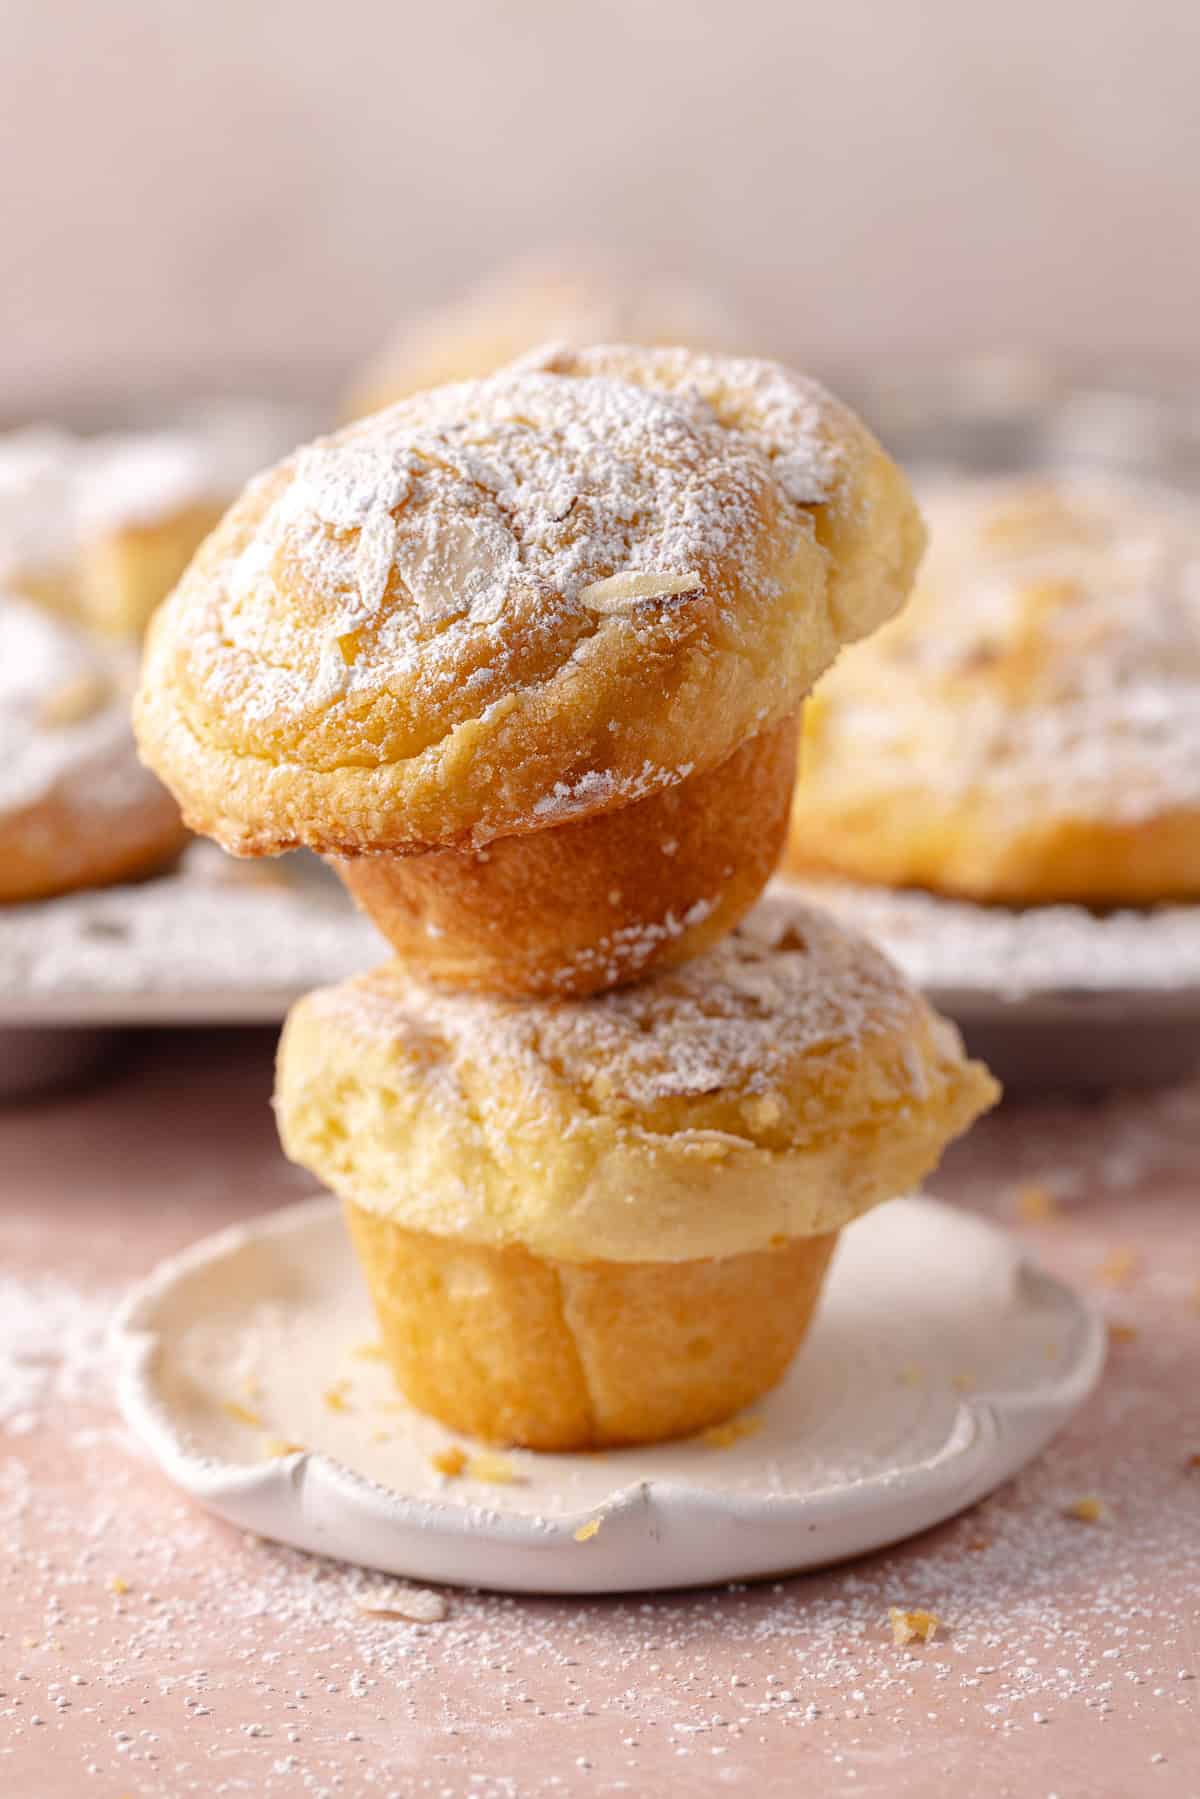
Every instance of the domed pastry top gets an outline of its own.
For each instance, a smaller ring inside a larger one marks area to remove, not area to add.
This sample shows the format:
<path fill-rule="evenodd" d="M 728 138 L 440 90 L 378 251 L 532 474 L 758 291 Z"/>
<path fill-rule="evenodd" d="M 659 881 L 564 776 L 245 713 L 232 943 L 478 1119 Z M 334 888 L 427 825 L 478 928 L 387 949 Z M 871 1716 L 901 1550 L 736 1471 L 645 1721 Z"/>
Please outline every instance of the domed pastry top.
<path fill-rule="evenodd" d="M 902 603 L 923 538 L 906 483 L 860 423 L 818 386 L 771 363 L 602 348 L 551 354 L 489 379 L 424 393 L 300 452 L 253 483 L 203 548 L 153 626 L 136 719 L 143 752 L 180 798 L 190 822 L 238 852 L 267 854 L 302 843 L 332 853 L 475 845 L 622 805 L 723 761 L 744 739 L 787 717 L 842 644 L 870 631 Z"/>

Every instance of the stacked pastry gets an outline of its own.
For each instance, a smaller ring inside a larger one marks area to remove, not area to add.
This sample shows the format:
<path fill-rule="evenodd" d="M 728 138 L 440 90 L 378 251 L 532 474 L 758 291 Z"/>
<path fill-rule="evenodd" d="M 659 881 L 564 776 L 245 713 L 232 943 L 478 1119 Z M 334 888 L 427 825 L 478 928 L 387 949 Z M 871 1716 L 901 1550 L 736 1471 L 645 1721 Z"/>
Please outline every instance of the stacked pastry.
<path fill-rule="evenodd" d="M 903 479 L 859 423 L 816 385 L 769 363 L 603 347 L 542 355 L 488 379 L 422 393 L 298 454 L 249 485 L 153 624 L 136 716 L 143 753 L 178 795 L 189 821 L 239 854 L 271 854 L 303 843 L 331 859 L 396 952 L 376 973 L 301 1001 L 281 1041 L 277 1105 L 285 1150 L 341 1194 L 396 1378 L 414 1404 L 479 1437 L 551 1450 L 653 1440 L 719 1423 L 779 1379 L 807 1328 L 838 1231 L 868 1206 L 907 1189 L 995 1094 L 989 1076 L 879 955 L 817 914 L 751 909 L 787 829 L 798 708 L 840 646 L 873 630 L 903 603 L 923 532 Z"/>

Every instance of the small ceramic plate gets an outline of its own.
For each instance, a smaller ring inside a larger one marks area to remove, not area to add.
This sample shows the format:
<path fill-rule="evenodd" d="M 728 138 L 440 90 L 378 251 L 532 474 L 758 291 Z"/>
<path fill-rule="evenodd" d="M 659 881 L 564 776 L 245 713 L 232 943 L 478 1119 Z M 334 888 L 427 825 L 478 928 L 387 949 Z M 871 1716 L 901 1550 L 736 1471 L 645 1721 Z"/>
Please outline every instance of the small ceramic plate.
<path fill-rule="evenodd" d="M 121 1407 L 130 1426 L 173 1481 L 229 1521 L 266 1537 L 405 1576 L 510 1591 L 580 1593 L 666 1588 L 809 1569 L 888 1544 L 937 1523 L 977 1501 L 1037 1454 L 1094 1387 L 1103 1364 L 1103 1327 L 1071 1291 L 1029 1263 L 1013 1240 L 993 1226 L 924 1197 L 892 1202 L 845 1231 L 813 1332 L 783 1384 L 732 1427 L 656 1448 L 578 1455 L 486 1455 L 401 1402 L 374 1345 L 374 1325 L 335 1202 L 323 1196 L 213 1237 L 162 1266 L 129 1297 L 114 1327 Z M 434 1459 L 459 1448 L 468 1458 L 459 1475 L 439 1473 Z"/>
<path fill-rule="evenodd" d="M 1069 904 L 1014 910 L 940 898 L 932 894 L 780 877 L 770 891 L 820 905 L 877 942 L 939 1009 L 959 1023 L 968 1044 L 1009 1088 L 1078 1089 L 1157 1085 L 1184 1078 L 1200 1066 L 1200 906 L 1172 906 L 1099 915 Z"/>

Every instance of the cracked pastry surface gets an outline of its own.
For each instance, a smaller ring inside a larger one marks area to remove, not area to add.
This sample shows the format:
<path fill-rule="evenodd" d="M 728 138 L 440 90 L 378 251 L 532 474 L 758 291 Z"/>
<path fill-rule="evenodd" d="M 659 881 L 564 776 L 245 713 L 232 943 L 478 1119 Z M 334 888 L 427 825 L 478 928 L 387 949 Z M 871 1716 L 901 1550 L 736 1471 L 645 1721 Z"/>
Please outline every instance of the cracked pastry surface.
<path fill-rule="evenodd" d="M 906 611 L 870 642 L 849 652 L 822 682 L 808 706 L 787 863 L 792 869 L 825 868 L 857 879 L 1019 904 L 1074 900 L 1099 905 L 1200 898 L 1200 533 L 1193 506 L 1176 494 L 1083 475 L 962 483 L 925 496 L 932 546 Z"/>
<path fill-rule="evenodd" d="M 153 622 L 136 716 L 141 751 L 181 799 L 188 821 L 238 853 L 269 854 L 301 844 L 332 854 L 481 846 L 630 803 L 723 762 L 742 741 L 786 719 L 841 645 L 873 629 L 902 603 L 922 543 L 922 528 L 904 479 L 854 417 L 814 383 L 767 362 L 615 348 L 547 354 L 489 379 L 425 393 L 304 450 L 250 484 Z"/>
<path fill-rule="evenodd" d="M 703 957 L 632 987 L 579 1003 L 482 1000 L 429 989 L 397 963 L 304 998 L 292 1011 L 280 1044 L 276 1105 L 284 1151 L 358 1208 L 411 1230 L 570 1261 L 669 1262 L 741 1255 L 836 1231 L 872 1204 L 908 1190 L 933 1166 L 946 1143 L 998 1097 L 984 1067 L 965 1058 L 959 1038 L 875 949 L 815 910 L 768 898 L 733 935 Z"/>

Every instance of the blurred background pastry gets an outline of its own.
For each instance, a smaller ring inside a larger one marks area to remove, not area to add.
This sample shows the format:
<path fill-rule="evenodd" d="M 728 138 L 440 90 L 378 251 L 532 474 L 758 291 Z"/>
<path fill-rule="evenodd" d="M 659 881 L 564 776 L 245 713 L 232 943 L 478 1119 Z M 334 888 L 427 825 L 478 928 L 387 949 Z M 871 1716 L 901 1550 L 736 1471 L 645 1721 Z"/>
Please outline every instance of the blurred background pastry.
<path fill-rule="evenodd" d="M 779 1379 L 808 1328 L 839 1229 L 877 1202 L 910 1190 L 999 1090 L 980 1064 L 965 1061 L 959 1040 L 871 946 L 816 912 L 764 903 L 751 922 L 702 958 L 617 993 L 574 1003 L 497 1001 L 430 989 L 398 963 L 305 998 L 293 1009 L 280 1046 L 276 1107 L 285 1151 L 341 1196 L 395 1376 L 409 1400 L 450 1426 L 492 1441 L 563 1450 L 663 1439 L 725 1420 Z"/>
<path fill-rule="evenodd" d="M 729 307 L 702 285 L 630 258 L 596 252 L 566 251 L 523 258 L 484 277 L 459 297 L 404 321 L 380 352 L 357 375 L 345 408 L 351 418 L 372 412 L 423 389 L 489 375 L 526 352 L 547 343 L 579 348 L 598 344 L 627 343 L 717 352 L 745 348 L 752 334 Z"/>
<path fill-rule="evenodd" d="M 271 854 L 303 844 L 328 856 L 394 947 L 449 983 L 500 992 L 592 992 L 695 953 L 727 932 L 759 893 L 783 844 L 799 702 L 842 645 L 872 630 L 903 602 L 923 536 L 905 480 L 857 419 L 815 383 L 767 362 L 615 348 L 555 354 L 482 382 L 434 390 L 313 446 L 251 483 L 153 622 L 136 715 L 141 750 L 178 796 L 190 823 L 238 854 Z"/>
<path fill-rule="evenodd" d="M 23 901 L 144 876 L 169 864 L 182 848 L 186 834 L 174 800 L 137 758 L 128 714 L 136 659 L 125 647 L 102 644 L 23 598 L 0 594 L 0 902 Z"/>
<path fill-rule="evenodd" d="M 1066 901 L 1102 906 L 1200 899 L 1200 530 L 1194 505 L 1174 493 L 1090 474 L 950 482 L 923 495 L 931 544 L 909 607 L 870 642 L 848 651 L 820 685 L 806 712 L 801 763 L 786 860 L 789 869 L 1022 905 Z"/>
<path fill-rule="evenodd" d="M 115 637 L 140 638 L 151 612 L 179 578 L 197 548 L 251 473 L 291 445 L 300 408 L 250 403 L 211 404 L 198 415 L 170 427 L 82 435 L 56 427 L 33 425 L 0 435 L 0 586 L 28 596 L 94 631 Z"/>

